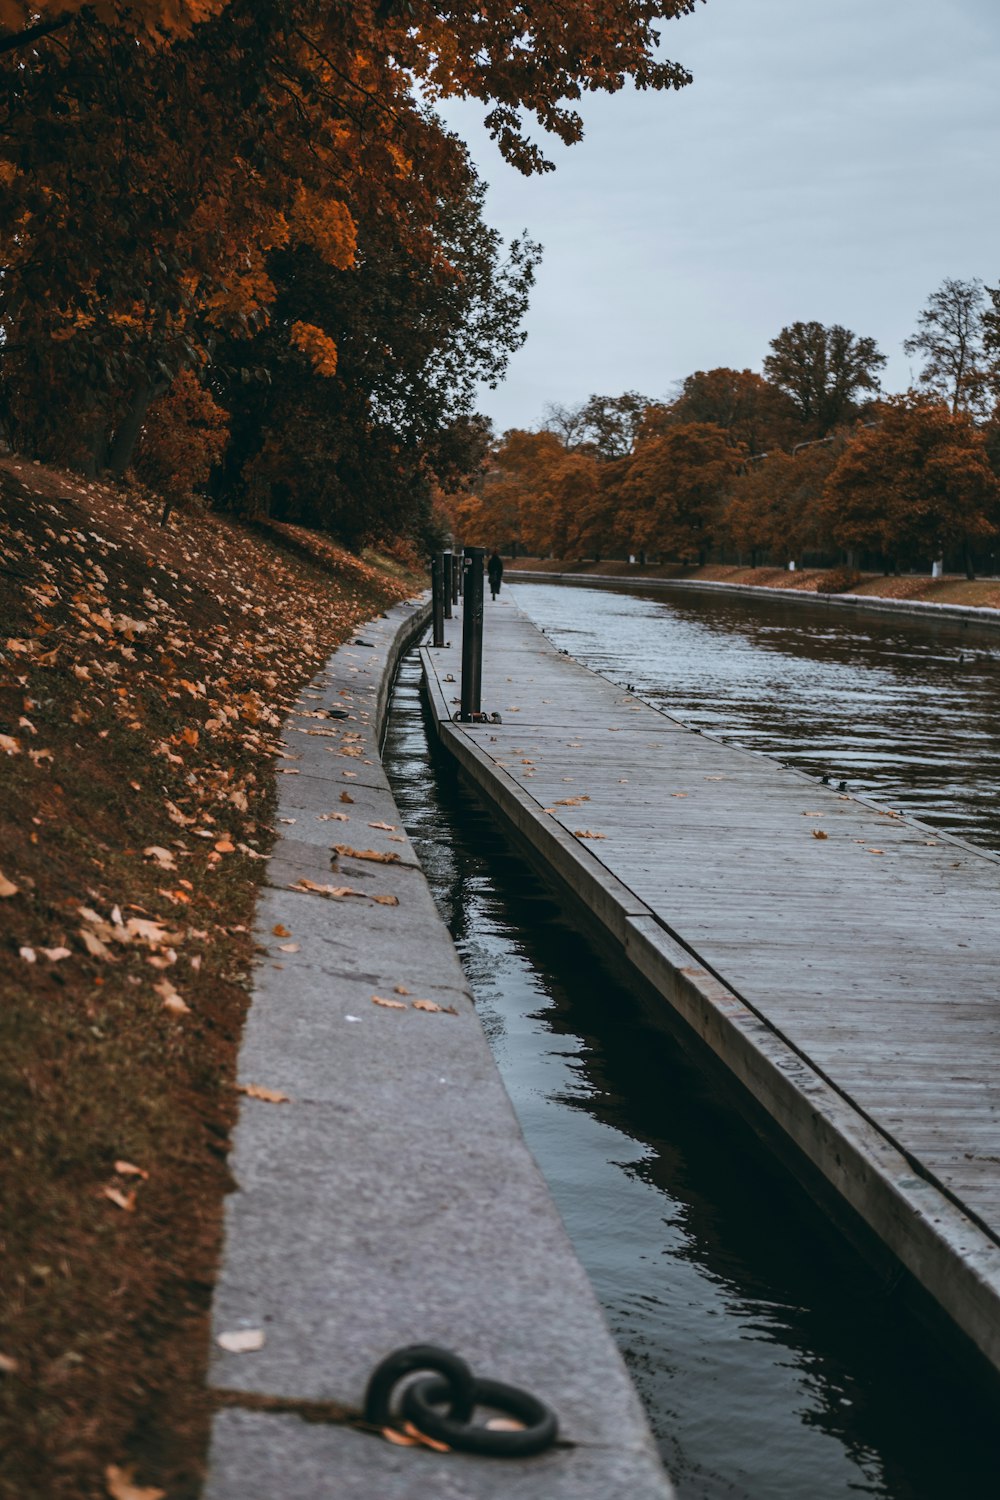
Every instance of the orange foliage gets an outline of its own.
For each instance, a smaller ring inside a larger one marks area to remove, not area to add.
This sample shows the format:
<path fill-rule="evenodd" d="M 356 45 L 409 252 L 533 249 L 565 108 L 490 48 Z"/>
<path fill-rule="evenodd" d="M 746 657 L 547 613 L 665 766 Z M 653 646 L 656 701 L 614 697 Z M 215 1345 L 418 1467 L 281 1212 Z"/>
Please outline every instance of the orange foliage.
<path fill-rule="evenodd" d="M 694 557 L 703 560 L 717 533 L 725 496 L 745 456 L 741 447 L 732 444 L 723 428 L 711 423 L 691 423 L 678 425 L 638 446 L 629 464 L 620 491 L 630 526 L 632 542 L 639 549 L 662 552 L 682 560 Z"/>
<path fill-rule="evenodd" d="M 892 399 L 880 408 L 878 426 L 859 431 L 848 445 L 826 484 L 821 510 L 836 541 L 845 547 L 867 547 L 895 558 L 939 558 L 949 546 L 962 546 L 997 535 L 1000 518 L 1000 485 L 990 466 L 984 437 L 967 415 L 911 395 Z"/>
<path fill-rule="evenodd" d="M 329 378 L 336 374 L 338 354 L 336 344 L 320 329 L 313 325 L 298 321 L 292 324 L 290 335 L 291 343 L 308 357 L 316 374 Z"/>
<path fill-rule="evenodd" d="M 828 536 L 829 516 L 820 506 L 826 480 L 837 462 L 846 438 L 807 444 L 793 455 L 778 450 L 747 466 L 744 472 L 734 479 L 722 516 L 723 528 L 739 551 L 765 550 L 784 561 L 800 556 L 807 549 L 822 545 Z"/>
<path fill-rule="evenodd" d="M 228 436 L 227 415 L 190 372 L 184 371 L 175 379 L 168 392 L 152 405 L 144 425 L 137 467 L 142 477 L 152 486 L 169 498 L 185 498 L 204 487 L 214 464 L 221 458 Z"/>

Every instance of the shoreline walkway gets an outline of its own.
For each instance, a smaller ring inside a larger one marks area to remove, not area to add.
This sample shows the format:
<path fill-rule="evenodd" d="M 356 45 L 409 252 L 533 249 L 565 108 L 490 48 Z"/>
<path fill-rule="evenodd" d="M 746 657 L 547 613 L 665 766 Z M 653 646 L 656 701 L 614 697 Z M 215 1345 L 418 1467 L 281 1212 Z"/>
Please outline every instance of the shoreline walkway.
<path fill-rule="evenodd" d="M 284 726 L 276 840 L 254 922 L 260 957 L 239 1059 L 242 1100 L 230 1161 L 236 1187 L 226 1204 L 224 1250 L 214 1297 L 210 1398 L 216 1404 L 204 1500 L 596 1500 L 671 1500 L 672 1495 L 635 1391 L 506 1096 L 453 945 L 399 817 L 380 758 L 382 730 L 395 664 L 425 623 L 428 611 L 405 604 L 363 627 L 302 693 Z M 489 1458 L 392 1445 L 360 1420 L 366 1384 L 376 1364 L 402 1346 L 441 1345 L 467 1359 L 475 1374 L 527 1389 L 557 1412 L 559 1445 L 526 1459 Z"/>
<path fill-rule="evenodd" d="M 720 743 L 681 724 L 563 654 L 524 616 L 508 592 L 485 607 L 482 709 L 500 713 L 502 724 L 456 724 L 459 618 L 451 623 L 452 649 L 423 649 L 425 678 L 441 741 L 520 834 L 600 921 L 608 935 L 724 1064 L 848 1211 L 865 1225 L 996 1371 L 1000 1362 L 1000 858 L 753 753 Z"/>

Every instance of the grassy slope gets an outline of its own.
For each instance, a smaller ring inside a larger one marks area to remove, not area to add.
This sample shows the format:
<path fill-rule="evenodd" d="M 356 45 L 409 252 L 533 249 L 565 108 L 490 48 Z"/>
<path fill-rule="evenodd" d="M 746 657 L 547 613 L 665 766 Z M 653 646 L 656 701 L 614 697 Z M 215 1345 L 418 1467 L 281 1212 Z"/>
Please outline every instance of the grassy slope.
<path fill-rule="evenodd" d="M 800 569 L 794 572 L 774 567 L 751 568 L 711 563 L 703 567 L 685 567 L 679 564 L 649 565 L 642 567 L 618 561 L 559 561 L 528 558 L 506 563 L 509 570 L 558 572 L 578 576 L 590 574 L 634 578 L 676 578 L 793 589 L 797 591 L 814 592 L 828 570 Z M 954 574 L 936 581 L 925 575 L 884 576 L 880 574 L 867 574 L 851 592 L 875 597 L 908 599 L 994 608 L 1000 608 L 1000 580 L 993 578 L 969 580 Z"/>
<path fill-rule="evenodd" d="M 248 930 L 271 831 L 277 731 L 285 705 L 353 626 L 414 590 L 400 568 L 370 566 L 304 534 L 255 533 L 215 517 L 181 516 L 161 531 L 155 498 L 110 490 L 36 465 L 0 463 L 0 1140 L 0 1497 L 84 1500 L 108 1494 L 106 1467 L 118 1464 L 177 1500 L 197 1493 L 209 1415 L 203 1388 L 208 1306 L 218 1249 L 228 1133 L 235 1117 L 234 1065 L 253 954 Z"/>

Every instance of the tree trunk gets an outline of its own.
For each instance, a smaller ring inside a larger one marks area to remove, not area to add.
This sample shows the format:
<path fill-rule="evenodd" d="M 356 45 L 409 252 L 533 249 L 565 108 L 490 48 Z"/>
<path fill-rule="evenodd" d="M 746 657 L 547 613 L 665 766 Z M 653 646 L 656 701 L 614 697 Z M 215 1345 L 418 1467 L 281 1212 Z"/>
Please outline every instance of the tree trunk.
<path fill-rule="evenodd" d="M 976 576 L 970 547 L 967 544 L 963 546 L 963 557 L 966 579 L 970 581 L 974 581 Z"/>
<path fill-rule="evenodd" d="M 120 479 L 132 463 L 136 446 L 148 408 L 154 398 L 162 393 L 165 388 L 163 381 L 155 384 L 144 375 L 139 377 L 134 390 L 131 403 L 115 434 L 107 460 L 107 469 Z"/>

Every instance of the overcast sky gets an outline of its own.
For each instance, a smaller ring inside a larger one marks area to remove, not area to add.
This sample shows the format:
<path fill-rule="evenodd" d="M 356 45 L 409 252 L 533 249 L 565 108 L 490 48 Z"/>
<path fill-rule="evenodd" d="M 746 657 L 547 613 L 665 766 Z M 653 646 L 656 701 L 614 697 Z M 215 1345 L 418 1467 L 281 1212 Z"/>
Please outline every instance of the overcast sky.
<path fill-rule="evenodd" d="M 499 427 L 539 425 L 546 401 L 575 404 L 594 392 L 614 395 L 631 388 L 661 398 L 693 370 L 723 365 L 760 370 L 770 339 L 795 319 L 837 323 L 874 338 L 889 357 L 883 385 L 900 390 L 910 383 L 911 363 L 900 350 L 929 294 L 948 276 L 1000 284 L 1000 0 L 708 0 L 690 17 L 663 23 L 663 52 L 695 73 L 694 83 L 679 92 L 588 96 L 584 101 L 585 140 L 570 149 L 548 144 L 557 171 L 529 180 L 507 167 L 479 123 L 482 108 L 450 104 L 444 117 L 468 142 L 489 190 L 486 218 L 509 238 L 526 228 L 546 249 L 527 324 L 528 337 L 501 389 L 483 392 L 479 403 Z"/>

